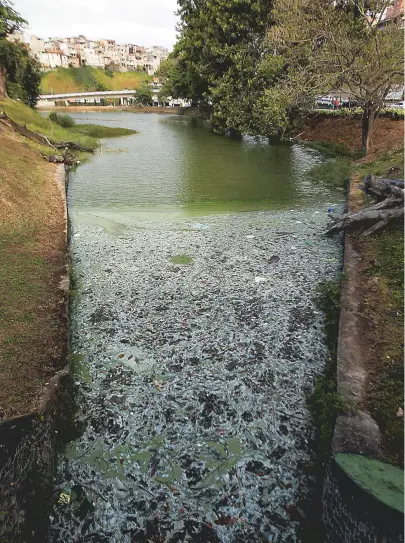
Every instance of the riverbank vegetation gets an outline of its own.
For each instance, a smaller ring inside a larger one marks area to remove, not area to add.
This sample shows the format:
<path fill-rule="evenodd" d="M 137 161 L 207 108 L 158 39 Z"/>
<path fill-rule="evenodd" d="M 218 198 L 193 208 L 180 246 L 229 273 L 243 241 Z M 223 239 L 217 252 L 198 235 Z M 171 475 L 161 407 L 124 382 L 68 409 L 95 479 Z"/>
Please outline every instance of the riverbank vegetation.
<path fill-rule="evenodd" d="M 0 250 L 2 256 L 0 260 L 0 372 L 2 376 L 2 385 L 0 389 L 0 420 L 28 413 L 37 407 L 38 398 L 45 384 L 65 363 L 66 325 L 61 314 L 61 293 L 58 289 L 58 282 L 64 272 L 67 258 L 65 241 L 62 200 L 55 182 L 55 166 L 46 163 L 37 151 L 33 149 L 26 139 L 0 123 Z"/>
<path fill-rule="evenodd" d="M 367 325 L 364 330 L 365 339 L 370 346 L 370 355 L 368 361 L 368 379 L 366 393 L 365 408 L 369 410 L 379 425 L 383 438 L 383 448 L 385 460 L 394 464 L 403 466 L 404 458 L 404 426 L 403 421 L 404 393 L 403 381 L 404 341 L 404 226 L 402 218 L 374 236 L 366 237 L 360 235 L 356 236 L 356 250 L 362 257 L 360 270 L 363 277 L 362 306 Z M 361 160 L 357 163 L 355 171 L 360 178 L 366 173 L 370 173 L 394 179 L 404 177 L 404 151 L 400 140 L 401 147 Z"/>
<path fill-rule="evenodd" d="M 131 129 L 92 124 L 76 124 L 75 120 L 69 115 L 55 112 L 51 112 L 48 117 L 51 122 L 55 123 L 64 128 L 68 128 L 70 132 L 81 134 L 88 136 L 95 139 L 106 138 L 120 137 L 137 133 L 137 131 Z"/>
<path fill-rule="evenodd" d="M 43 73 L 40 84 L 41 94 L 54 94 L 75 92 L 98 91 L 117 90 L 136 89 L 140 88 L 143 84 L 151 79 L 145 71 L 122 72 L 88 66 L 81 66 L 77 68 L 56 68 Z"/>
<path fill-rule="evenodd" d="M 391 88 L 403 81 L 403 38 L 399 23 L 393 20 L 385 21 L 384 30 L 380 29 L 382 15 L 390 4 L 389 0 L 327 2 L 316 0 L 310 3 L 275 0 L 271 3 L 262 0 L 233 2 L 229 0 L 204 5 L 196 4 L 190 0 L 179 0 L 179 37 L 173 55 L 158 71 L 165 83 L 162 94 L 189 98 L 195 104 L 212 107 L 211 119 L 215 132 L 222 133 L 228 130 L 255 135 L 272 136 L 285 136 L 295 130 L 316 107 L 316 96 L 328 93 L 333 89 L 336 93 L 349 91 L 361 110 L 362 123 L 361 128 L 363 153 L 368 153 L 375 122 Z"/>

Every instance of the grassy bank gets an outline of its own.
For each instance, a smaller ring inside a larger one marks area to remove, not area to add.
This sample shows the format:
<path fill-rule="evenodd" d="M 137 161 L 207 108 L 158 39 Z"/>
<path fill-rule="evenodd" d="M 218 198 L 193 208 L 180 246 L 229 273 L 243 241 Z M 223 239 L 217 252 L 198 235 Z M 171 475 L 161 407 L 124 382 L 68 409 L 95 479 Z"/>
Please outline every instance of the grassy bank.
<path fill-rule="evenodd" d="M 82 66 L 78 68 L 58 68 L 45 72 L 42 77 L 41 84 L 41 94 L 52 94 L 75 92 L 111 90 L 137 89 L 142 83 L 151 79 L 146 72 L 141 71 L 127 72 L 109 72 L 101 68 L 96 68 L 88 66 Z"/>
<path fill-rule="evenodd" d="M 399 407 L 404 409 L 404 254 L 404 238 L 403 221 L 384 229 L 381 233 L 368 238 L 358 236 L 356 248 L 362 257 L 361 271 L 364 279 L 363 300 L 364 315 L 367 322 L 367 327 L 364 332 L 370 345 L 370 354 L 368 362 L 369 379 L 367 385 L 365 407 L 373 415 L 379 426 L 384 440 L 383 444 L 385 460 L 396 465 L 404 465 L 404 418 L 397 415 Z M 394 178 L 404 178 L 404 149 L 394 150 L 390 152 L 362 159 L 355 169 L 359 175 L 373 174 Z"/>
<path fill-rule="evenodd" d="M 0 309 L 0 372 L 2 379 L 0 390 L 0 420 L 24 414 L 36 408 L 41 389 L 56 370 L 64 365 L 67 329 L 61 314 L 61 294 L 57 287 L 61 276 L 65 270 L 66 256 L 62 200 L 55 182 L 55 166 L 47 163 L 31 148 L 26 139 L 4 126 L 0 125 Z"/>
<path fill-rule="evenodd" d="M 84 147 L 91 149 L 96 149 L 98 145 L 97 140 L 84 134 L 74 132 L 69 129 L 61 127 L 56 123 L 51 122 L 48 118 L 43 117 L 37 112 L 19 101 L 8 100 L 0 99 L 0 111 L 3 110 L 12 120 L 20 125 L 24 126 L 33 132 L 39 133 L 51 140 L 61 142 L 72 141 Z M 51 151 L 49 147 L 46 154 L 55 153 Z"/>
<path fill-rule="evenodd" d="M 32 132 L 40 134 L 45 137 L 54 142 L 73 142 L 87 149 L 94 150 L 99 146 L 99 139 L 104 138 L 119 137 L 138 133 L 134 130 L 124 128 L 96 125 L 90 124 L 76 125 L 69 116 L 65 116 L 54 113 L 52 118 L 42 116 L 37 112 L 19 101 L 15 101 L 7 99 L 0 99 L 0 111 L 4 111 L 8 117 L 20 125 L 25 127 Z M 56 150 L 52 146 L 38 144 L 26 138 L 26 143 L 34 150 L 46 156 L 61 152 Z M 72 122 L 62 126 L 57 117 L 68 117 Z M 75 155 L 82 160 L 86 158 L 87 153 L 80 152 Z"/>
<path fill-rule="evenodd" d="M 7 121 L 0 124 L 0 366 L 2 381 L 0 389 L 0 421 L 28 413 L 35 409 L 45 385 L 58 369 L 66 364 L 67 325 L 63 311 L 63 296 L 58 287 L 61 277 L 65 274 L 67 260 L 63 200 L 55 179 L 56 166 L 45 161 L 43 156 L 61 152 L 48 145 L 31 140 L 32 133 L 40 134 L 55 142 L 73 142 L 93 150 L 97 147 L 99 138 L 120 136 L 136 133 L 132 130 L 92 125 L 74 125 L 67 128 L 42 116 L 19 101 L 1 99 L 0 111 L 4 111 L 11 120 L 30 131 L 29 138 L 23 135 Z"/>

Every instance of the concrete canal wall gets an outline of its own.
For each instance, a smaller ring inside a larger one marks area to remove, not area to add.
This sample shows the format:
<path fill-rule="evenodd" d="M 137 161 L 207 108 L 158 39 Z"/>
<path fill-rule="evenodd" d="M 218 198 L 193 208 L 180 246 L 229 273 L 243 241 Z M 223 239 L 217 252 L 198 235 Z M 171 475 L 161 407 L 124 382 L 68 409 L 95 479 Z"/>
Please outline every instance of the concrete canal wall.
<path fill-rule="evenodd" d="M 388 491 L 378 489 L 379 497 L 373 494 L 373 484 L 386 486 L 402 482 L 394 480 L 403 477 L 403 473 L 400 469 L 393 476 L 393 483 L 387 474 L 396 469 L 382 462 L 377 464 L 377 470 L 372 473 L 370 487 L 365 488 L 363 482 L 356 479 L 343 467 L 339 459 L 354 455 L 375 459 L 381 458 L 381 435 L 378 425 L 369 413 L 358 407 L 365 399 L 367 375 L 367 352 L 370 346 L 364 341 L 363 332 L 365 324 L 362 313 L 359 265 L 361 261 L 361 255 L 357 253 L 353 235 L 345 233 L 344 264 L 343 271 L 346 279 L 342 282 L 340 319 L 337 358 L 337 390 L 351 410 L 337 416 L 332 445 L 333 456 L 326 470 L 323 499 L 324 521 L 326 532 L 326 541 L 331 543 L 352 542 L 403 542 L 404 515 L 394 505 L 398 498 L 393 497 L 390 504 L 384 502 Z M 348 208 L 352 211 L 357 197 L 359 178 L 355 177 L 351 181 Z"/>

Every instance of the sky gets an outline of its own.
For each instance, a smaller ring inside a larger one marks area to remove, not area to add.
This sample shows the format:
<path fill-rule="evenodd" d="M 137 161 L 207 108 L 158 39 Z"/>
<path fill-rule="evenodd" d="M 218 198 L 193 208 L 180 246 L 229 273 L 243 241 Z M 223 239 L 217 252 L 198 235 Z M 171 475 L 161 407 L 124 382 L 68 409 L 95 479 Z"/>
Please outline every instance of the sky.
<path fill-rule="evenodd" d="M 131 43 L 148 47 L 154 45 L 161 45 L 171 49 L 175 43 L 176 35 L 175 27 L 176 23 L 176 0 L 14 0 L 14 8 L 29 22 L 28 33 L 43 38 L 76 36 L 81 34 L 91 39 L 113 39 L 120 43 Z"/>

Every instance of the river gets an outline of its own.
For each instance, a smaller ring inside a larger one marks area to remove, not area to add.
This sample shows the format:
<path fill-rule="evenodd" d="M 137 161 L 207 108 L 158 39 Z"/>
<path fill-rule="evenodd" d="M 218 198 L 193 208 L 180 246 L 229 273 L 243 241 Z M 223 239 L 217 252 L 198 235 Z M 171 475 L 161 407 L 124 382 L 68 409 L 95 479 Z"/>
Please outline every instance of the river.
<path fill-rule="evenodd" d="M 70 174 L 68 197 L 71 234 L 70 248 L 75 281 L 75 294 L 71 310 L 71 356 L 80 407 L 78 416 L 85 429 L 80 437 L 68 445 L 58 461 L 58 503 L 52 516 L 52 541 L 59 542 L 271 542 L 300 541 L 301 503 L 310 500 L 314 482 L 308 474 L 313 459 L 314 431 L 305 400 L 322 370 L 327 356 L 322 329 L 322 316 L 313 302 L 319 282 L 337 277 L 341 264 L 341 246 L 324 235 L 329 207 L 338 208 L 343 196 L 309 180 L 308 169 L 322 159 L 317 153 L 299 145 L 269 145 L 251 138 L 238 141 L 213 135 L 204 125 L 183 116 L 114 112 L 74 113 L 75 120 L 137 129 L 139 134 L 106 141 L 93 158 Z"/>

